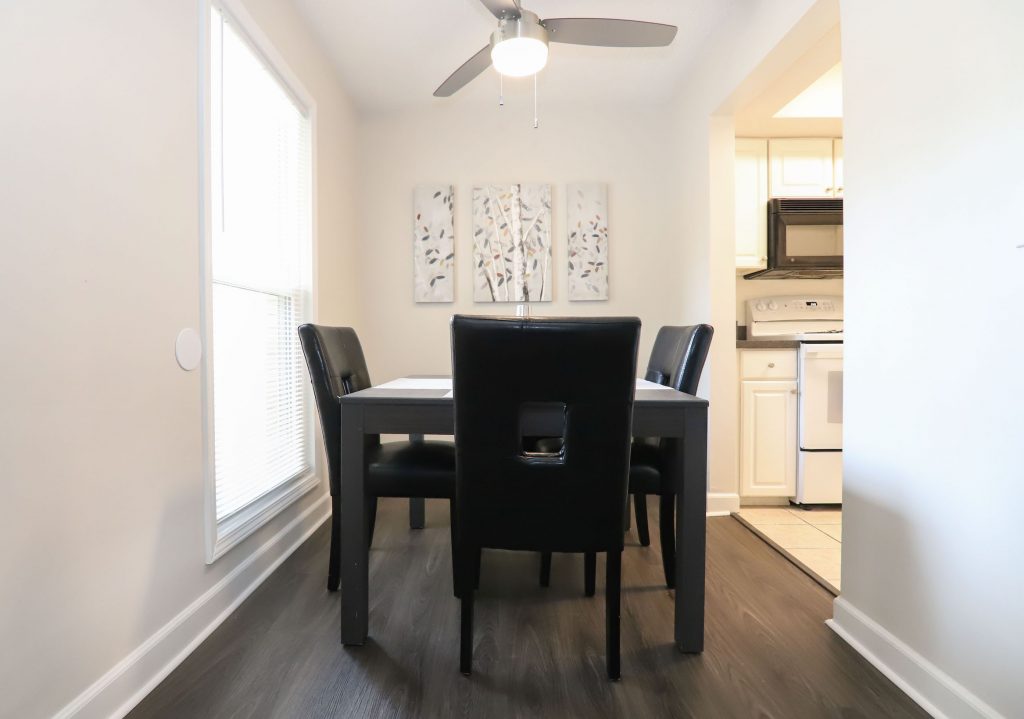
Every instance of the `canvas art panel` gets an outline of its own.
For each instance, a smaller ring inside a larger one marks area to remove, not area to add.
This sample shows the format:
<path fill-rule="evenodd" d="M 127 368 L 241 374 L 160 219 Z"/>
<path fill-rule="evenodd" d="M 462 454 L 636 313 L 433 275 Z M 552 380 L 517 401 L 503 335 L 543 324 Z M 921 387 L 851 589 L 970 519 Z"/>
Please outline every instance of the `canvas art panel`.
<path fill-rule="evenodd" d="M 566 193 L 567 203 L 568 292 L 570 301 L 607 300 L 609 288 L 607 186 L 602 183 L 579 183 L 568 185 Z"/>
<path fill-rule="evenodd" d="M 472 189 L 472 223 L 474 258 L 474 302 L 523 302 L 552 301 L 551 276 L 551 190 L 548 184 L 479 185 Z"/>
<path fill-rule="evenodd" d="M 413 232 L 414 300 L 418 303 L 454 302 L 454 185 L 421 185 L 414 189 L 414 228 Z"/>

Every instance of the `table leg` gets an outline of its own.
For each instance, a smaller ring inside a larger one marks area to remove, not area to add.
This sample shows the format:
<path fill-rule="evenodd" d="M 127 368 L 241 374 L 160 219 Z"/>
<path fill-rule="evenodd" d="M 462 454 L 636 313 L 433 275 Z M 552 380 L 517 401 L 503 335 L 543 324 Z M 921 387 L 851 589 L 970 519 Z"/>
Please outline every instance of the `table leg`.
<path fill-rule="evenodd" d="M 365 643 L 368 633 L 368 550 L 365 509 L 365 437 L 363 425 L 363 409 L 358 405 L 342 403 L 341 436 L 341 503 L 342 515 L 341 560 L 341 642 L 346 645 L 361 645 Z"/>
<path fill-rule="evenodd" d="M 425 526 L 425 499 L 421 497 L 413 497 L 409 499 L 409 521 L 410 529 L 423 529 Z"/>
<path fill-rule="evenodd" d="M 688 409 L 684 421 L 684 438 L 673 442 L 675 450 L 672 465 L 675 473 L 677 512 L 676 551 L 675 640 L 678 650 L 687 653 L 703 652 L 704 639 L 707 471 L 707 407 Z"/>
<path fill-rule="evenodd" d="M 409 500 L 409 521 L 410 529 L 423 529 L 425 526 L 425 500 L 421 497 L 411 497 Z M 415 443 L 424 441 L 424 434 L 409 434 L 409 441 Z"/>

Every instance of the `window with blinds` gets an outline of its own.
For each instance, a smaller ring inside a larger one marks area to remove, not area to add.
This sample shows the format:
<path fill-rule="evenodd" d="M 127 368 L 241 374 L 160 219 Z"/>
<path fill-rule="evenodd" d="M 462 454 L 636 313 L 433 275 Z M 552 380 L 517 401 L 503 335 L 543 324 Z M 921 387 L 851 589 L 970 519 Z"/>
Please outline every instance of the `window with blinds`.
<path fill-rule="evenodd" d="M 210 187 L 209 312 L 211 329 L 208 338 L 212 359 L 212 429 L 216 520 L 219 524 L 259 506 L 313 472 L 312 414 L 305 367 L 295 328 L 309 319 L 312 260 L 311 126 L 307 111 L 230 15 L 215 6 L 211 15 L 209 133 Z"/>

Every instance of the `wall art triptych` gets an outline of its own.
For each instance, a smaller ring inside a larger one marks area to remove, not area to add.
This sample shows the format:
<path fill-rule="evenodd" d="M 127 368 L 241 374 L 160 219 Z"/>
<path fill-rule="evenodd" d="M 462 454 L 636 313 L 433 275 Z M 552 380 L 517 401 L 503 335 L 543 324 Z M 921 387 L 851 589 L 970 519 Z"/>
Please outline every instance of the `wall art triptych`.
<path fill-rule="evenodd" d="M 608 300 L 608 244 L 607 189 L 603 183 L 573 184 L 567 187 L 568 282 L 569 300 Z"/>
<path fill-rule="evenodd" d="M 480 185 L 472 189 L 472 216 L 474 279 L 474 302 L 531 302 L 551 300 L 551 186 L 543 184 Z"/>
<path fill-rule="evenodd" d="M 547 184 L 492 184 L 472 187 L 473 302 L 511 303 L 546 302 L 553 300 L 551 186 Z M 566 189 L 566 213 L 568 299 L 572 301 L 608 300 L 608 210 L 607 187 L 601 183 L 569 184 Z M 455 231 L 454 226 L 454 185 L 420 185 L 414 191 L 414 300 L 419 303 L 453 302 L 454 298 Z"/>
<path fill-rule="evenodd" d="M 421 185 L 414 192 L 414 302 L 454 302 L 454 189 L 452 185 Z"/>

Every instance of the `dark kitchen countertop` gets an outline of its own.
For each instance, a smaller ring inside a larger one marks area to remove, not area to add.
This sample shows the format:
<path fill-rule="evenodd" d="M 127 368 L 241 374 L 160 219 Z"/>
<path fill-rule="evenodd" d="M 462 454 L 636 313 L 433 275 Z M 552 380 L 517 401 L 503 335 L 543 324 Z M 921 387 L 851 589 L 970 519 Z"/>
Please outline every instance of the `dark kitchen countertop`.
<path fill-rule="evenodd" d="M 800 342 L 796 340 L 791 340 L 747 339 L 747 327 L 740 325 L 736 327 L 736 335 L 737 339 L 736 346 L 739 349 L 799 349 Z"/>
<path fill-rule="evenodd" d="M 736 345 L 738 349 L 799 349 L 800 342 L 796 340 L 737 340 Z"/>

